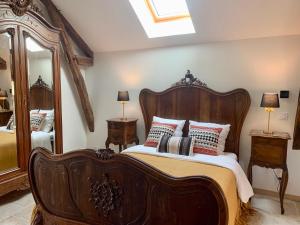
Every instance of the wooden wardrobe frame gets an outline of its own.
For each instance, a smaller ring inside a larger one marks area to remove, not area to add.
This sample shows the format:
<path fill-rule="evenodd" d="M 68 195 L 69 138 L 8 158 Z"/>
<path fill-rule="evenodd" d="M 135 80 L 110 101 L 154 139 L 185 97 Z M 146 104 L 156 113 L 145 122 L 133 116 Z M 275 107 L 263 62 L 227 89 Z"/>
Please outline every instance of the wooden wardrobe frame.
<path fill-rule="evenodd" d="M 0 196 L 15 190 L 29 189 L 28 174 L 27 170 L 29 157 L 31 150 L 31 137 L 30 118 L 29 114 L 30 108 L 30 89 L 28 81 L 27 56 L 25 38 L 29 36 L 39 43 L 39 44 L 52 51 L 53 75 L 53 80 L 55 119 L 56 135 L 55 139 L 56 153 L 62 153 L 62 136 L 61 105 L 60 70 L 60 31 L 52 26 L 47 22 L 38 14 L 32 10 L 20 11 L 20 5 L 16 4 L 7 2 L 0 2 L 0 33 L 8 32 L 12 36 L 13 54 L 13 58 L 12 79 L 15 83 L 15 102 L 16 114 L 18 157 L 18 168 L 6 172 L 0 175 Z"/>

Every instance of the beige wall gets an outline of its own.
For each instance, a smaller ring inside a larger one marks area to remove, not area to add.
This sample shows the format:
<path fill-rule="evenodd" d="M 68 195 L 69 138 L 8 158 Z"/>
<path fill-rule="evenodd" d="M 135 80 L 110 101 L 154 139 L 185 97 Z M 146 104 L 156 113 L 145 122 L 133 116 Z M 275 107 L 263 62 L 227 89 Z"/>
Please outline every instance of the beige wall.
<path fill-rule="evenodd" d="M 251 128 L 265 129 L 267 121 L 267 115 L 259 105 L 262 93 L 268 91 L 290 90 L 290 99 L 281 99 L 281 108 L 272 114 L 272 122 L 271 126 L 273 130 L 287 131 L 292 135 L 294 124 L 297 98 L 300 84 L 300 36 L 257 39 L 179 47 L 127 52 L 104 53 L 96 55 L 95 66 L 87 71 L 87 82 L 95 112 L 96 126 L 96 132 L 88 135 L 88 147 L 103 147 L 107 136 L 106 119 L 121 115 L 121 106 L 116 102 L 117 90 L 129 90 L 131 101 L 126 107 L 127 116 L 139 118 L 138 127 L 139 137 L 143 143 L 144 137 L 144 126 L 138 100 L 139 91 L 143 88 L 148 88 L 158 91 L 164 90 L 184 76 L 188 68 L 203 81 L 207 83 L 209 87 L 218 91 L 227 91 L 237 88 L 244 88 L 249 91 L 252 101 L 251 107 L 242 131 L 240 151 L 241 155 L 241 165 L 246 169 L 250 154 L 250 138 L 248 134 Z M 289 142 L 288 161 L 288 166 L 290 173 L 290 180 L 287 191 L 289 194 L 300 195 L 300 174 L 298 173 L 300 161 L 300 151 L 291 151 L 291 142 Z M 254 173 L 254 187 L 276 191 L 277 183 L 271 170 L 255 168 Z M 280 115 L 286 111 L 289 115 L 288 120 L 279 120 Z"/>

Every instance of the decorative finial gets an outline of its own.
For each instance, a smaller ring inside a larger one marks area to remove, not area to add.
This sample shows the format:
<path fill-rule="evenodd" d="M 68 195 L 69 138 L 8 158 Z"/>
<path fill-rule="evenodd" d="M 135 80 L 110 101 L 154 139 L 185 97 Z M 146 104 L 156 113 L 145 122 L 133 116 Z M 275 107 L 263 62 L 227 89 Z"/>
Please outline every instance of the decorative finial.
<path fill-rule="evenodd" d="M 178 82 L 173 85 L 174 86 L 180 86 L 184 85 L 188 86 L 192 86 L 207 87 L 207 84 L 201 81 L 192 74 L 191 74 L 190 70 L 187 70 L 187 73 L 186 73 L 184 78 L 183 78 Z"/>

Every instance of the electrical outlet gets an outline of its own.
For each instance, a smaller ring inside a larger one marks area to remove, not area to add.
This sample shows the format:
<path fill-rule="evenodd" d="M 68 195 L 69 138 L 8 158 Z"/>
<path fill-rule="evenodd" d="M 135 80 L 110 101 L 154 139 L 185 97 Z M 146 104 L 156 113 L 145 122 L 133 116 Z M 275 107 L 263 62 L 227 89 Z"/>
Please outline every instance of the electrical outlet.
<path fill-rule="evenodd" d="M 279 119 L 282 120 L 288 120 L 289 114 L 288 116 L 288 112 L 284 112 L 280 113 Z"/>

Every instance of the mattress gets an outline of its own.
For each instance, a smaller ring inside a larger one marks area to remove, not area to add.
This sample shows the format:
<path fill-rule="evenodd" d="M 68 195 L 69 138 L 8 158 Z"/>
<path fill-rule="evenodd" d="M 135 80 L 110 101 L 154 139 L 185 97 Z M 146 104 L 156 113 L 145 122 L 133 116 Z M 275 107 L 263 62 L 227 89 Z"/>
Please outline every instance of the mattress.
<path fill-rule="evenodd" d="M 227 204 L 229 211 L 229 225 L 235 225 L 239 219 L 241 212 L 241 202 L 246 203 L 250 200 L 248 199 L 253 196 L 253 190 L 243 171 L 236 160 L 236 156 L 233 154 L 227 154 L 220 156 L 211 156 L 199 154 L 192 156 L 182 156 L 166 153 L 158 153 L 155 148 L 146 147 L 142 145 L 138 145 L 131 148 L 127 149 L 122 152 L 147 163 L 152 166 L 171 176 L 176 177 L 201 176 L 208 176 L 217 182 L 220 186 L 226 198 Z"/>
<path fill-rule="evenodd" d="M 33 131 L 31 134 L 31 139 L 32 149 L 39 147 L 45 148 L 51 151 L 52 151 L 51 139 L 52 140 L 54 140 L 54 136 L 55 134 L 53 131 L 49 133 L 41 131 Z M 5 125 L 4 127 L 0 127 L 0 132 L 5 133 L 14 133 L 14 131 L 6 129 Z"/>

